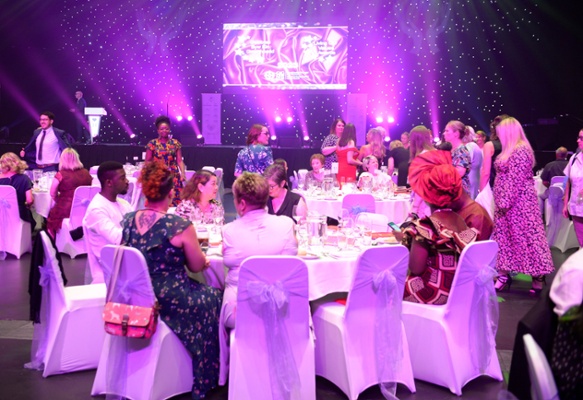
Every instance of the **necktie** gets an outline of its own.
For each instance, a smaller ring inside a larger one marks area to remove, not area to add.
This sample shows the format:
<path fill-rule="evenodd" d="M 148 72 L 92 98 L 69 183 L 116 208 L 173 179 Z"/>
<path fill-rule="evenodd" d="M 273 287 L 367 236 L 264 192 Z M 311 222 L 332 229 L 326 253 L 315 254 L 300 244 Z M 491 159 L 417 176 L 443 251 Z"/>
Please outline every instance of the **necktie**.
<path fill-rule="evenodd" d="M 44 129 L 42 132 L 42 135 L 38 151 L 38 159 L 41 160 L 42 160 L 42 157 L 43 145 L 46 134 L 46 132 Z"/>

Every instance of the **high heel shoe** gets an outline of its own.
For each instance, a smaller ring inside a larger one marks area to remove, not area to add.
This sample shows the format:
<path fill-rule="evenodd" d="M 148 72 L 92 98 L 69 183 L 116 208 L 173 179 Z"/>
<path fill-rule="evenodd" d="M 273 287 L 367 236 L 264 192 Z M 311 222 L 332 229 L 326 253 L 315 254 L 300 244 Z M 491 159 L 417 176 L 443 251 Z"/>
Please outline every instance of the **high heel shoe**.
<path fill-rule="evenodd" d="M 542 290 L 546 281 L 544 274 L 539 276 L 532 276 L 532 286 L 530 290 L 529 289 L 529 294 L 533 296 L 537 296 Z"/>
<path fill-rule="evenodd" d="M 509 290 L 510 287 L 512 283 L 512 278 L 508 275 L 499 275 L 496 281 L 494 286 L 496 291 L 500 292 L 504 290 Z"/>

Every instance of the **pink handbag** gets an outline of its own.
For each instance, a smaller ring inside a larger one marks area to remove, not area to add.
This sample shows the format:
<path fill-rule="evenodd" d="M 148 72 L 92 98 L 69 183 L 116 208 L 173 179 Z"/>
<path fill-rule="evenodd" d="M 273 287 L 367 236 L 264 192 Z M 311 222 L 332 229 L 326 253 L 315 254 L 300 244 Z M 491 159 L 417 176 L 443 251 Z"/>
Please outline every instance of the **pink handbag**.
<path fill-rule="evenodd" d="M 155 333 L 158 321 L 159 307 L 157 301 L 153 307 L 146 307 L 113 302 L 111 300 L 112 293 L 116 283 L 123 256 L 123 248 L 119 247 L 115 250 L 114 261 L 114 267 L 108 290 L 107 301 L 102 315 L 105 325 L 105 331 L 111 335 L 122 336 L 133 338 L 141 338 L 148 339 Z"/>

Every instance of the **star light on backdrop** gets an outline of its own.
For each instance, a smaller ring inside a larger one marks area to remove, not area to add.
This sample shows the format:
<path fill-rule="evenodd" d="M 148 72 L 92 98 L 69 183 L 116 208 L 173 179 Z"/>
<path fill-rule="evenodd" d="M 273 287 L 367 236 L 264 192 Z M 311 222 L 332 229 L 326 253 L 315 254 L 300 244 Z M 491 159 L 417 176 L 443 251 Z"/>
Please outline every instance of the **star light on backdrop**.
<path fill-rule="evenodd" d="M 113 3 L 105 0 L 79 1 L 66 0 L 48 5 L 36 3 L 37 18 L 48 11 L 57 14 L 61 25 L 38 48 L 27 45 L 25 58 L 46 81 L 57 100 L 66 104 L 72 102 L 71 88 L 83 90 L 90 106 L 106 107 L 109 116 L 103 120 L 100 142 L 127 142 L 133 133 L 143 142 L 157 135 L 153 123 L 156 116 L 167 114 L 175 121 L 182 117 L 177 132 L 183 135 L 200 135 L 202 124 L 201 93 L 222 93 L 222 29 L 224 23 L 257 22 L 297 22 L 318 25 L 338 24 L 348 27 L 348 90 L 338 92 L 251 92 L 243 94 L 221 94 L 221 128 L 223 144 L 243 145 L 250 125 L 265 120 L 277 136 L 308 137 L 316 147 L 328 132 L 330 122 L 337 117 L 347 118 L 348 94 L 366 94 L 366 131 L 379 123 L 394 135 L 420 124 L 431 126 L 432 132 L 440 132 L 449 120 L 458 119 L 478 129 L 485 129 L 493 116 L 503 112 L 535 118 L 543 116 L 543 107 L 558 115 L 571 111 L 567 109 L 552 110 L 561 102 L 535 98 L 538 91 L 559 95 L 573 87 L 572 82 L 554 82 L 557 57 L 545 57 L 545 52 L 557 49 L 552 29 L 562 25 L 574 38 L 571 43 L 582 37 L 577 24 L 564 24 L 548 2 L 537 0 L 470 1 L 388 0 L 351 1 L 331 0 L 312 2 L 289 0 L 284 2 L 207 0 L 123 0 Z M 3 88 L 27 114 L 33 114 L 34 102 L 21 94 L 18 85 L 4 84 Z M 5 13 L 7 21 L 21 16 L 22 10 L 11 8 Z M 284 120 L 276 126 L 274 118 L 276 113 Z M 61 63 L 47 59 L 52 52 Z M 2 79 L 15 80 L 13 76 L 2 74 Z M 14 44 L 25 46 L 15 35 Z M 396 120 L 392 123 L 387 122 L 390 115 Z"/>

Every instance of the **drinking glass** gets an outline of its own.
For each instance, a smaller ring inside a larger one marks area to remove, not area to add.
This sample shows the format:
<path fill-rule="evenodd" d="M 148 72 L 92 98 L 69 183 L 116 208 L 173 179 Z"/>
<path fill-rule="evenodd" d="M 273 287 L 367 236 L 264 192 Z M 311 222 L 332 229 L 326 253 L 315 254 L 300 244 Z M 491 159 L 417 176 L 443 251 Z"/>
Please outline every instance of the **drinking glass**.
<path fill-rule="evenodd" d="M 224 221 L 224 209 L 220 208 L 216 208 L 213 212 L 213 220 L 216 225 L 219 226 L 223 225 Z"/>
<path fill-rule="evenodd" d="M 347 233 L 346 229 L 338 229 L 337 236 L 337 245 L 339 250 L 341 251 L 346 249 L 347 247 Z"/>
<path fill-rule="evenodd" d="M 300 223 L 299 222 L 302 217 L 302 216 L 299 212 L 298 207 L 299 209 L 298 205 L 294 205 L 292 211 L 292 217 L 295 221 L 296 223 Z"/>
<path fill-rule="evenodd" d="M 42 176 L 43 171 L 39 169 L 33 169 L 33 175 L 34 187 L 35 189 L 39 189 L 39 183 Z"/>

